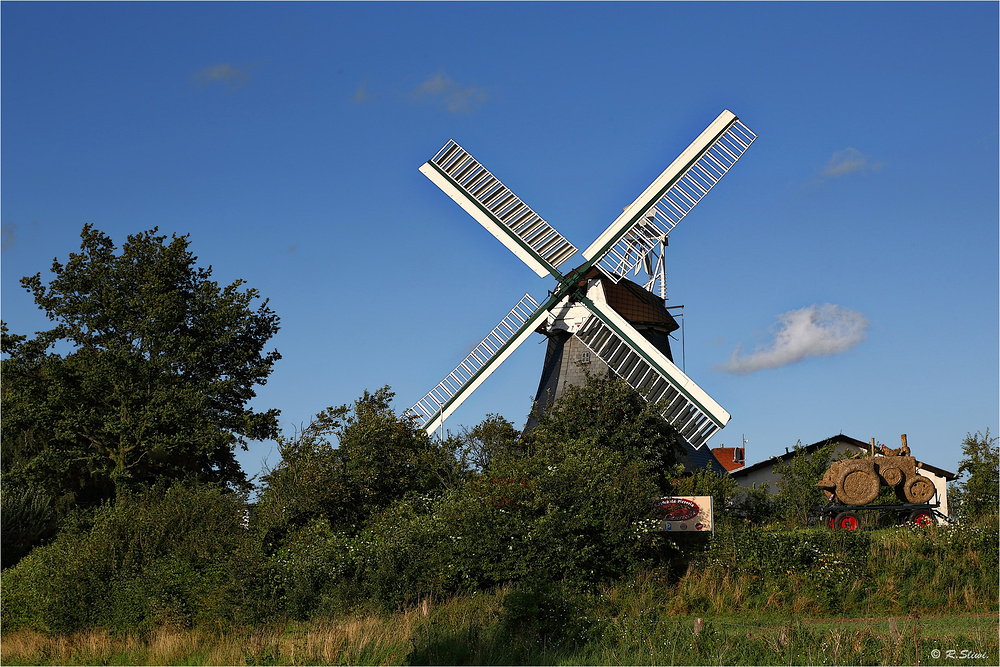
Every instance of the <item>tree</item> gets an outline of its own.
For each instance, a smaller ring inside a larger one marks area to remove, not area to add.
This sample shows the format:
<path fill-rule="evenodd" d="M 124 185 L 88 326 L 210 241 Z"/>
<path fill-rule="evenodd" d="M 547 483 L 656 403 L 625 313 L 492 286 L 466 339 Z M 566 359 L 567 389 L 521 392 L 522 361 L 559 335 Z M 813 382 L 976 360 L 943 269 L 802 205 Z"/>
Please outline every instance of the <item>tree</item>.
<path fill-rule="evenodd" d="M 981 519 L 991 521 L 995 526 L 1000 502 L 1000 449 L 997 445 L 997 438 L 991 436 L 988 428 L 985 432 L 968 433 L 962 444 L 963 457 L 959 466 L 960 479 L 952 488 L 952 499 L 958 503 L 958 513 L 961 518 L 972 520 Z"/>
<path fill-rule="evenodd" d="M 798 442 L 793 449 L 795 453 L 788 463 L 777 462 L 774 467 L 774 472 L 783 478 L 776 483 L 778 490 L 775 500 L 779 511 L 790 524 L 803 526 L 807 525 L 810 513 L 825 501 L 822 490 L 816 487 L 816 483 L 822 479 L 833 457 L 835 443 L 828 443 L 810 453 Z"/>
<path fill-rule="evenodd" d="M 265 488 L 259 508 L 263 522 L 268 529 L 285 531 L 318 516 L 336 529 L 352 533 L 359 531 L 369 516 L 409 494 L 422 494 L 437 490 L 454 474 L 457 464 L 449 447 L 439 447 L 409 420 L 397 416 L 390 407 L 394 393 L 386 386 L 372 392 L 367 391 L 351 405 L 326 408 L 293 438 L 277 437 L 281 461 L 264 476 Z"/>
<path fill-rule="evenodd" d="M 241 279 L 223 287 L 211 279 L 211 268 L 199 268 L 189 248 L 189 237 L 173 235 L 169 242 L 154 229 L 130 236 L 119 252 L 110 237 L 88 225 L 82 229 L 80 253 L 71 253 L 67 262 L 52 261 L 52 280 L 45 284 L 39 272 L 20 281 L 55 326 L 31 338 L 10 333 L 4 324 L 2 335 L 2 410 L 2 469 L 4 484 L 20 488 L 37 487 L 66 504 L 94 505 L 115 495 L 118 489 L 149 484 L 157 480 L 186 478 L 246 488 L 246 477 L 234 457 L 234 447 L 277 436 L 277 409 L 259 413 L 248 407 L 256 385 L 264 385 L 281 354 L 262 350 L 278 329 L 279 319 L 264 301 L 254 310 L 251 304 L 260 297 L 256 289 L 242 289 Z"/>
<path fill-rule="evenodd" d="M 456 456 L 463 468 L 481 471 L 486 470 L 497 457 L 513 449 L 521 435 L 511 422 L 497 414 L 488 414 L 483 421 L 472 428 L 463 427 L 461 433 L 456 439 Z"/>
<path fill-rule="evenodd" d="M 667 494 L 673 485 L 669 469 L 676 463 L 683 450 L 676 430 L 660 416 L 666 405 L 649 403 L 620 377 L 606 374 L 588 375 L 586 384 L 582 386 L 569 385 L 554 405 L 538 417 L 538 425 L 524 436 L 525 445 L 529 447 L 544 447 L 547 443 L 562 442 L 585 435 L 596 444 L 614 451 L 637 456 L 647 464 L 661 491 Z"/>
<path fill-rule="evenodd" d="M 49 497 L 37 489 L 16 490 L 12 493 L 5 489 L 0 493 L 0 524 L 3 528 L 3 548 L 0 554 L 0 568 L 5 569 L 17 563 L 34 548 L 53 536 L 56 528 L 56 516 Z"/>

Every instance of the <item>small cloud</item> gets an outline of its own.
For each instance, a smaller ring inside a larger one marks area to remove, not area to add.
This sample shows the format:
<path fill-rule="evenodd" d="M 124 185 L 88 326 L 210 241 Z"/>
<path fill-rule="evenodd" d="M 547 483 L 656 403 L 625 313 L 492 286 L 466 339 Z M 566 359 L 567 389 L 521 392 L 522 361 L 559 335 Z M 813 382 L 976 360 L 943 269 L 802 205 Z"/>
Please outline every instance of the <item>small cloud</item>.
<path fill-rule="evenodd" d="M 773 339 L 769 344 L 758 346 L 751 354 L 742 355 L 742 344 L 735 349 L 730 359 L 717 369 L 742 375 L 765 369 L 776 368 L 798 362 L 807 357 L 816 356 L 828 356 L 844 352 L 866 338 L 869 322 L 862 314 L 835 305 L 825 304 L 789 311 L 778 316 Z"/>
<path fill-rule="evenodd" d="M 2 223 L 0 226 L 0 252 L 6 252 L 12 248 L 13 248 L 17 240 L 16 232 L 17 224 L 15 223 Z"/>
<path fill-rule="evenodd" d="M 231 91 L 235 90 L 249 83 L 251 79 L 249 72 L 235 68 L 228 63 L 220 63 L 203 69 L 197 72 L 192 75 L 192 81 L 196 84 L 202 87 L 215 84 L 220 84 L 225 86 Z"/>
<path fill-rule="evenodd" d="M 353 99 L 354 103 L 363 103 L 372 101 L 372 97 L 367 88 L 367 83 L 362 83 L 355 92 Z"/>
<path fill-rule="evenodd" d="M 876 163 L 871 162 L 870 156 L 865 155 L 853 147 L 849 147 L 843 150 L 835 152 L 821 171 L 824 178 L 836 178 L 859 172 L 864 173 L 871 171 L 879 171 L 885 164 L 880 162 Z"/>
<path fill-rule="evenodd" d="M 412 94 L 413 98 L 420 101 L 428 101 L 443 106 L 449 111 L 459 113 L 465 113 L 473 111 L 489 99 L 489 94 L 485 88 L 472 86 L 464 86 L 443 74 L 438 74 L 423 82 Z"/>

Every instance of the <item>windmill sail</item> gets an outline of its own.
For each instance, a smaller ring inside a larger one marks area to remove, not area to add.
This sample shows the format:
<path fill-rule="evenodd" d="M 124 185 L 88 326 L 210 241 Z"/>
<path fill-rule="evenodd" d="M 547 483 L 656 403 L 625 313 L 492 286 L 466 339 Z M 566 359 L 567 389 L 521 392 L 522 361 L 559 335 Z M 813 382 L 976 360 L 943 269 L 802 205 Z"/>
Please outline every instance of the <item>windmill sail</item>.
<path fill-rule="evenodd" d="M 558 267 L 575 254 L 577 249 L 459 145 L 451 139 L 432 159 L 420 167 L 420 171 L 440 188 L 541 277 L 552 275 L 559 279 Z"/>
<path fill-rule="evenodd" d="M 447 377 L 406 412 L 421 427 L 432 433 L 550 315 L 549 310 L 565 299 L 575 298 L 589 271 L 598 268 L 615 283 L 645 262 L 647 273 L 656 272 L 647 254 L 655 247 L 665 245 L 667 235 L 739 159 L 757 137 L 734 114 L 725 110 L 610 226 L 583 254 L 587 261 L 565 277 L 558 270 L 578 250 L 459 145 L 451 140 L 430 160 L 419 170 L 540 276 L 553 275 L 559 283 L 543 306 L 527 294 L 477 347 Z M 663 415 L 692 446 L 700 447 L 730 420 L 730 415 L 606 302 L 596 303 L 581 295 L 585 308 L 570 330 L 583 345 L 652 402 L 664 403 Z"/>
<path fill-rule="evenodd" d="M 612 370 L 652 403 L 664 402 L 666 406 L 661 414 L 683 438 L 697 449 L 729 421 L 731 415 L 724 409 L 649 342 L 612 308 L 583 297 L 582 300 L 592 315 L 582 325 L 576 335 L 586 346 Z"/>
<path fill-rule="evenodd" d="M 616 281 L 638 265 L 657 244 L 662 236 L 666 236 L 728 171 L 749 147 L 757 136 L 727 109 L 635 200 L 583 254 L 586 259 L 593 260 Z"/>
<path fill-rule="evenodd" d="M 523 343 L 547 316 L 547 310 L 551 303 L 540 306 L 530 295 L 526 294 L 519 302 L 450 374 L 405 413 L 415 419 L 418 425 L 430 434 L 522 343 Z"/>

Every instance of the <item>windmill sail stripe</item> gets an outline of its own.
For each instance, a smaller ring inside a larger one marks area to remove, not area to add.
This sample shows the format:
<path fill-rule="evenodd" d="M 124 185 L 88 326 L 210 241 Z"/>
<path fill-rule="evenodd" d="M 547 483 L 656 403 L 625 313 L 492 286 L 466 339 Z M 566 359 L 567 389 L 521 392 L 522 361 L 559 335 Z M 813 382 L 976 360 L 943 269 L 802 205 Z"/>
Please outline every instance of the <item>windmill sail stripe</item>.
<path fill-rule="evenodd" d="M 579 340 L 614 372 L 654 403 L 665 404 L 660 414 L 696 448 L 701 447 L 716 430 L 728 421 L 730 415 L 716 403 L 617 314 L 585 298 L 584 303 L 592 314 L 583 324 L 577 333 Z M 712 429 L 705 428 L 705 422 L 714 425 Z"/>
<path fill-rule="evenodd" d="M 533 332 L 541 318 L 546 317 L 546 308 L 541 306 L 530 295 L 526 294 L 511 310 L 453 371 L 404 413 L 414 419 L 418 427 L 433 430 L 500 362 Z"/>
<path fill-rule="evenodd" d="M 451 140 L 427 163 L 420 170 L 467 210 L 470 214 L 532 268 L 540 276 L 551 274 L 561 279 L 557 269 L 578 250 L 531 209 L 515 194 L 455 142 Z"/>

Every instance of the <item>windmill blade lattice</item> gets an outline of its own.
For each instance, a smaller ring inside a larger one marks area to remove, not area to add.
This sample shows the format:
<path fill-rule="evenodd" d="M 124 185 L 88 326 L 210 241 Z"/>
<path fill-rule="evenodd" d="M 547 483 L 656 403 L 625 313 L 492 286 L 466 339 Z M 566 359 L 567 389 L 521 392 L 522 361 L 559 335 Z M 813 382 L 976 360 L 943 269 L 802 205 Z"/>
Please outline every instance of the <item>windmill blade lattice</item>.
<path fill-rule="evenodd" d="M 558 279 L 562 277 L 556 269 L 577 252 L 577 248 L 568 241 L 456 142 L 451 140 L 419 170 L 434 182 L 490 232 L 526 263 L 541 277 L 552 275 Z"/>
<path fill-rule="evenodd" d="M 584 321 L 577 322 L 574 335 L 600 359 L 652 402 L 665 401 L 663 415 L 691 445 L 698 448 L 727 423 L 731 416 L 607 303 L 596 304 L 581 293 L 589 272 L 596 267 L 614 283 L 643 263 L 651 270 L 650 250 L 665 248 L 667 235 L 729 170 L 757 137 L 730 110 L 723 111 L 676 160 L 583 252 L 586 262 L 563 277 L 558 268 L 575 254 L 577 249 L 457 143 L 451 140 L 419 170 L 541 277 L 552 275 L 559 282 L 543 305 L 526 294 L 488 336 L 444 379 L 405 413 L 431 434 L 506 358 L 549 318 L 551 309 L 564 300 L 583 304 Z"/>
<path fill-rule="evenodd" d="M 646 340 L 626 320 L 610 309 L 584 298 L 584 302 L 593 315 L 585 321 L 576 335 L 591 351 L 651 403 L 665 402 L 666 406 L 661 414 L 693 447 L 699 448 L 730 420 L 730 414 Z"/>
<path fill-rule="evenodd" d="M 527 338 L 547 315 L 548 302 L 544 307 L 526 293 L 513 308 L 452 372 L 405 413 L 415 419 L 419 427 L 431 432 L 445 419 Z"/>
<path fill-rule="evenodd" d="M 638 266 L 648 252 L 655 248 L 662 236 L 666 236 L 730 169 L 756 139 L 756 135 L 729 111 L 724 111 L 622 214 L 582 255 L 589 260 L 594 260 L 611 277 L 616 281 Z"/>

